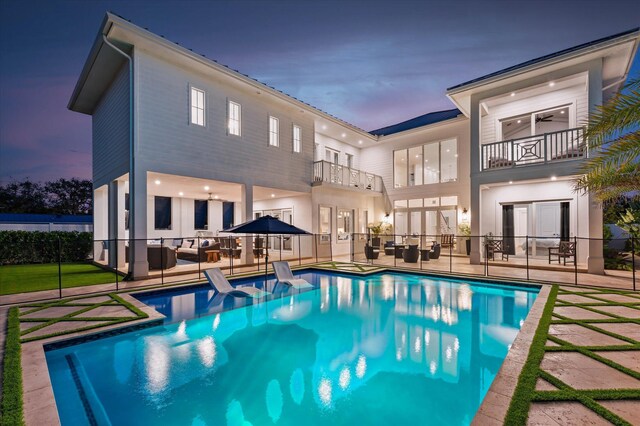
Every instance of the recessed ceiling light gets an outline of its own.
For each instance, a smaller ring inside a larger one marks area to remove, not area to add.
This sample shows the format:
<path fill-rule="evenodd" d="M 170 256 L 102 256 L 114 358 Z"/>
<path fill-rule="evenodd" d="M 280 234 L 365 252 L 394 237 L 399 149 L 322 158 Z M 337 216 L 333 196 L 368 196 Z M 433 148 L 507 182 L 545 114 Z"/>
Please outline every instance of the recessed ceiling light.
<path fill-rule="evenodd" d="M 517 123 L 520 124 L 522 120 L 517 120 Z"/>
<path fill-rule="evenodd" d="M 419 154 L 414 157 L 419 158 L 420 155 Z"/>
<path fill-rule="evenodd" d="M 179 192 L 178 194 L 179 196 L 183 196 L 185 194 L 183 192 Z"/>
<path fill-rule="evenodd" d="M 509 184 L 513 184 L 513 181 L 509 181 Z"/>
<path fill-rule="evenodd" d="M 342 133 L 341 136 L 342 137 L 344 137 L 342 138 L 346 137 L 346 133 Z"/>
<path fill-rule="evenodd" d="M 552 176 L 551 179 L 553 181 L 557 180 L 557 177 L 556 176 Z"/>
<path fill-rule="evenodd" d="M 358 143 L 361 144 L 363 143 L 362 140 L 359 140 Z"/>
<path fill-rule="evenodd" d="M 155 180 L 155 182 L 153 182 L 157 185 L 160 185 L 161 183 L 161 181 L 159 180 Z"/>
<path fill-rule="evenodd" d="M 216 195 L 215 194 L 214 199 L 218 199 L 219 197 L 220 196 Z"/>
<path fill-rule="evenodd" d="M 447 149 L 446 152 L 450 152 L 450 149 Z"/>
<path fill-rule="evenodd" d="M 322 125 L 322 130 L 326 130 L 327 128 L 327 126 L 326 125 Z"/>
<path fill-rule="evenodd" d="M 207 191 L 211 188 L 208 186 L 204 186 L 204 190 Z"/>
<path fill-rule="evenodd" d="M 563 110 L 561 110 L 561 114 L 564 114 L 566 112 Z"/>
<path fill-rule="evenodd" d="M 427 163 L 428 161 L 428 159 L 424 161 Z"/>
<path fill-rule="evenodd" d="M 455 154 L 456 159 L 458 156 L 458 154 Z"/>
<path fill-rule="evenodd" d="M 512 97 L 515 96 L 515 92 L 513 92 L 509 95 Z"/>
<path fill-rule="evenodd" d="M 555 85 L 555 81 L 554 83 L 553 81 L 549 83 L 549 87 L 553 87 Z"/>
<path fill-rule="evenodd" d="M 273 199 L 275 196 L 275 194 L 272 193 L 271 196 Z"/>

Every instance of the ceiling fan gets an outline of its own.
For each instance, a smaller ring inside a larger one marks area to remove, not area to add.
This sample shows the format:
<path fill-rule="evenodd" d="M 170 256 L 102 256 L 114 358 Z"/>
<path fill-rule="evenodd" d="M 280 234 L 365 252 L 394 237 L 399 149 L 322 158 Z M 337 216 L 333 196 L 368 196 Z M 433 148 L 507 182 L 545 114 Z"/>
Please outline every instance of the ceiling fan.
<path fill-rule="evenodd" d="M 535 121 L 537 122 L 535 123 L 542 122 L 549 122 L 554 121 L 550 119 L 555 115 L 551 114 L 543 117 L 541 117 L 537 116 Z"/>
<path fill-rule="evenodd" d="M 212 193 L 210 192 L 208 193 L 208 197 L 207 201 L 213 201 Z"/>

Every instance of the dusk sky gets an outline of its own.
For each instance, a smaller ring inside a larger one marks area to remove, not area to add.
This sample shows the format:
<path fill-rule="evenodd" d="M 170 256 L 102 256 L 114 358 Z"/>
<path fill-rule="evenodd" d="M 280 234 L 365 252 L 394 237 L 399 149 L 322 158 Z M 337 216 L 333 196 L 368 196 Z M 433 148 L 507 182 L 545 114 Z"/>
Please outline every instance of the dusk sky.
<path fill-rule="evenodd" d="M 66 110 L 67 103 L 105 13 L 109 10 L 170 39 L 369 131 L 435 110 L 454 108 L 445 95 L 446 88 L 479 76 L 565 48 L 640 26 L 640 7 L 637 0 L 549 1 L 308 1 L 142 1 L 22 1 L 0 0 L 0 183 L 27 178 L 44 181 L 64 177 L 91 178 L 91 117 Z M 635 59 L 632 75 L 640 73 L 640 60 Z"/>

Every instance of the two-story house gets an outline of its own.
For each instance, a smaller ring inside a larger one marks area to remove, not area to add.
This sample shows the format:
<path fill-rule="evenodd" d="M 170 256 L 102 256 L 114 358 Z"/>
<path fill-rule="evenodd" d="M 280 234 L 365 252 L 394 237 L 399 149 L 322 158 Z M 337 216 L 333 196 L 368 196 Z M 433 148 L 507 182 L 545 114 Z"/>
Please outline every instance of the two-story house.
<path fill-rule="evenodd" d="M 458 109 L 431 113 L 370 133 L 112 14 L 106 15 L 69 103 L 69 109 L 93 116 L 94 239 L 121 241 L 107 255 L 110 265 L 126 266 L 135 278 L 148 276 L 148 239 L 185 239 L 198 234 L 214 235 L 227 227 L 264 214 L 274 215 L 322 237 L 321 243 L 330 244 L 333 255 L 348 255 L 353 233 L 366 232 L 367 224 L 385 219 L 393 224 L 395 234 L 457 234 L 459 223 L 470 223 L 474 237 L 490 233 L 511 238 L 515 256 L 526 249 L 536 257 L 553 241 L 574 236 L 601 237 L 601 210 L 585 195 L 573 193 L 570 183 L 587 152 L 581 129 L 591 110 L 614 94 L 624 82 L 637 49 L 640 32 L 634 30 L 534 60 L 448 89 L 447 94 Z M 593 272 L 602 271 L 602 246 L 594 241 L 577 251 Z M 275 240 L 269 244 L 294 254 L 313 250 L 309 241 L 298 245 Z M 481 238 L 472 238 L 471 262 L 481 262 Z M 541 236 L 523 249 L 521 235 Z M 253 250 L 242 250 L 242 261 L 252 263 Z M 95 250 L 104 250 L 109 245 L 99 244 Z"/>

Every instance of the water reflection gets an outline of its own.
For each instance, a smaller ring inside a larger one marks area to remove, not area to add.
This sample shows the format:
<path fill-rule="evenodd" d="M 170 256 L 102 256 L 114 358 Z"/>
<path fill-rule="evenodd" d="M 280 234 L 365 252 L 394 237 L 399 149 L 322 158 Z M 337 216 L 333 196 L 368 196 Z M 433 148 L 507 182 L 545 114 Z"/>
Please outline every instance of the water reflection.
<path fill-rule="evenodd" d="M 104 340 L 99 351 L 89 343 L 73 349 L 82 361 L 113 424 L 133 421 L 119 417 L 124 405 L 131 408 L 123 412 L 145 413 L 136 423 L 271 424 L 312 424 L 320 418 L 326 423 L 340 421 L 376 424 L 376 410 L 392 405 L 394 412 L 428 417 L 435 423 L 459 424 L 472 417 L 535 299 L 535 294 L 399 274 L 381 274 L 368 279 L 309 274 L 305 278 L 319 290 L 282 296 L 265 303 L 242 302 L 248 304 L 236 309 L 141 331 L 134 337 L 124 335 Z M 191 312 L 192 318 L 211 309 L 204 299 L 213 296 L 203 289 L 201 294 L 155 302 L 168 308 L 167 315 L 175 319 L 185 314 L 188 303 L 202 311 Z M 109 395 L 132 395 L 140 393 L 145 397 L 120 402 L 110 400 Z M 105 361 L 116 369 L 113 378 L 96 372 Z M 450 414 L 447 418 L 438 417 L 442 411 Z M 372 399 L 380 402 L 371 406 Z"/>

